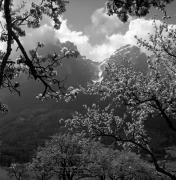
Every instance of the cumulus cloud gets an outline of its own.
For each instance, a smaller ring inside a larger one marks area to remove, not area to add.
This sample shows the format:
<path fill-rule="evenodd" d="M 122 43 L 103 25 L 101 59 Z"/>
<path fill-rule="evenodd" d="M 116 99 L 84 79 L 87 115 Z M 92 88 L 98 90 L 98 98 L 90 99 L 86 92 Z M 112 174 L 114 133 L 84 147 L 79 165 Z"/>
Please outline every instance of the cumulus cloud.
<path fill-rule="evenodd" d="M 128 30 L 127 30 L 125 34 L 122 35 L 118 33 L 115 33 L 110 36 L 108 36 L 106 37 L 109 42 L 110 46 L 112 46 L 113 49 L 117 47 L 117 48 L 122 46 L 126 44 L 134 45 L 137 46 L 137 39 L 134 37 L 136 36 L 145 40 L 149 40 L 150 35 L 148 34 L 154 34 L 155 32 L 154 23 L 153 25 L 153 20 L 147 20 L 143 18 L 139 18 L 141 19 L 135 19 L 130 21 Z M 158 20 L 154 22 L 158 25 L 161 24 L 161 21 Z M 142 48 L 141 47 L 141 51 L 142 51 L 147 53 L 146 49 Z"/>
<path fill-rule="evenodd" d="M 31 29 L 26 31 L 26 36 L 22 38 L 21 37 L 21 41 L 22 41 L 24 46 L 27 50 L 32 49 L 36 47 L 37 42 L 42 42 L 46 44 L 55 44 L 56 42 L 55 36 L 55 32 L 52 26 L 48 25 L 49 24 L 45 24 L 40 27 L 41 28 L 35 29 Z"/>
<path fill-rule="evenodd" d="M 115 31 L 122 32 L 125 26 L 125 24 L 120 21 L 117 17 L 116 15 L 108 16 L 106 13 L 104 8 L 99 8 L 101 9 L 98 9 L 92 14 L 91 19 L 92 24 L 88 27 L 91 29 L 88 29 L 94 33 L 99 34 L 109 35 L 115 32 Z"/>
<path fill-rule="evenodd" d="M 153 20 L 147 20 L 143 18 L 139 19 L 132 19 L 126 24 L 124 24 L 120 21 L 114 16 L 109 16 L 104 13 L 104 8 L 99 8 L 101 9 L 96 10 L 91 17 L 91 23 L 90 27 L 96 32 L 100 34 L 104 37 L 102 42 L 98 43 L 92 43 L 90 36 L 88 33 L 80 31 L 76 31 L 70 28 L 68 20 L 63 20 L 60 30 L 54 30 L 52 20 L 46 19 L 40 28 L 27 30 L 27 36 L 21 39 L 26 49 L 30 49 L 35 48 L 37 42 L 43 42 L 47 44 L 51 44 L 56 45 L 58 40 L 62 43 L 69 41 L 74 43 L 77 47 L 81 55 L 85 56 L 90 59 L 96 61 L 102 61 L 110 56 L 116 50 L 122 46 L 127 45 L 125 44 L 137 45 L 137 40 L 133 37 L 136 35 L 140 38 L 148 39 L 148 33 L 154 33 Z M 161 23 L 159 20 L 157 23 Z"/>
<path fill-rule="evenodd" d="M 110 56 L 114 51 L 122 46 L 127 45 L 125 44 L 137 45 L 137 41 L 134 36 L 136 35 L 140 38 L 147 39 L 145 40 L 149 39 L 149 32 L 150 34 L 154 33 L 154 31 L 153 20 L 138 19 L 130 20 L 127 31 L 123 34 L 119 32 L 115 32 L 109 35 L 104 32 L 106 31 L 103 31 L 105 38 L 103 43 L 97 44 L 92 44 L 90 40 L 89 36 L 88 36 L 82 32 L 73 31 L 69 28 L 67 24 L 68 23 L 65 19 L 63 22 L 60 30 L 56 31 L 55 34 L 56 39 L 58 39 L 62 42 L 69 41 L 73 42 L 78 48 L 81 54 L 86 56 L 91 59 L 97 61 L 102 61 Z M 94 20 L 95 24 L 91 25 L 93 26 L 97 25 L 97 29 L 98 28 L 98 24 L 103 20 L 98 21 L 98 19 Z M 104 29 L 106 29 L 107 23 L 110 23 L 108 22 L 104 24 Z M 108 17 L 105 16 L 106 21 L 108 21 Z M 159 24 L 161 22 L 159 21 L 155 21 Z M 111 23 L 111 17 L 109 17 Z M 102 19 L 102 17 L 99 18 Z M 120 25 L 123 26 L 123 24 Z"/>
<path fill-rule="evenodd" d="M 0 42 L 0 51 L 5 51 L 6 47 L 6 43 L 4 42 Z M 0 20 L 1 24 L 2 24 L 6 23 L 5 22 L 4 17 L 3 19 L 3 14 L 4 13 L 0 12 Z M 3 32 L 2 25 L 0 26 L 0 34 Z"/>
<path fill-rule="evenodd" d="M 101 9 L 96 10 L 91 17 L 92 23 L 89 27 L 91 27 L 94 33 L 94 36 L 96 36 L 96 32 L 104 36 L 103 42 L 97 43 L 96 44 L 91 42 L 90 34 L 85 33 L 71 30 L 68 26 L 68 23 L 65 19 L 62 24 L 61 29 L 55 32 L 56 39 L 60 39 L 61 42 L 70 41 L 74 43 L 78 48 L 78 49 L 82 55 L 86 56 L 86 57 L 95 61 L 102 61 L 110 56 L 116 50 L 122 46 L 127 45 L 125 44 L 137 45 L 137 40 L 133 37 L 137 35 L 140 39 L 141 38 L 148 40 L 149 38 L 149 34 L 153 34 L 154 32 L 153 20 L 147 20 L 143 18 L 137 19 L 130 19 L 130 21 L 126 24 L 125 24 L 118 20 L 118 18 L 114 16 L 110 16 L 106 15 L 103 8 L 99 8 Z M 158 20 L 156 23 L 159 24 L 162 22 Z M 145 52 L 145 49 L 140 49 L 144 52 Z"/>

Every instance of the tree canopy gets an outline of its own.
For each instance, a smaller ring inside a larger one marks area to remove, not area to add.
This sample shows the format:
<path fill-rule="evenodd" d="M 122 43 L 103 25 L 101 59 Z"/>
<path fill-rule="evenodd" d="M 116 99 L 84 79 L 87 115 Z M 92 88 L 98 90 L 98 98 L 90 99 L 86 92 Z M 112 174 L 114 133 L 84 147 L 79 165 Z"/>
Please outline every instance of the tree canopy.
<path fill-rule="evenodd" d="M 71 130 L 77 131 L 86 136 L 100 138 L 109 137 L 114 139 L 113 142 L 117 144 L 117 148 L 120 148 L 141 153 L 147 154 L 154 165 L 156 170 L 161 173 L 174 180 L 176 179 L 175 171 L 167 166 L 163 166 L 160 159 L 158 159 L 154 150 L 156 146 L 151 144 L 151 141 L 156 138 L 150 134 L 146 129 L 145 122 L 150 120 L 151 122 L 155 119 L 159 118 L 161 120 L 163 119 L 169 128 L 171 133 L 175 133 L 175 122 L 176 88 L 175 79 L 176 81 L 175 72 L 176 68 L 175 63 L 176 59 L 175 50 L 175 34 L 176 34 L 174 25 L 170 25 L 165 22 L 158 24 L 155 20 L 154 23 L 155 33 L 150 35 L 149 41 L 137 38 L 139 46 L 143 47 L 151 53 L 147 60 L 148 66 L 147 74 L 135 70 L 134 65 L 124 57 L 123 62 L 119 61 L 109 62 L 106 68 L 106 75 L 101 82 L 94 83 L 90 83 L 87 89 L 83 88 L 83 92 L 90 95 L 100 96 L 100 102 L 98 102 L 89 107 L 85 105 L 86 113 L 75 112 L 72 118 L 65 121 L 66 126 Z M 120 113 L 122 107 L 124 107 L 124 113 Z M 107 105 L 102 108 L 103 102 Z M 160 148 L 164 150 L 164 146 Z M 167 157 L 163 159 L 167 161 Z"/>
<path fill-rule="evenodd" d="M 142 178 L 149 179 L 160 179 L 156 172 L 151 164 L 144 161 L 137 155 L 134 153 L 130 153 L 125 151 L 121 152 L 110 147 L 105 147 L 104 145 L 97 141 L 84 138 L 81 136 L 65 134 L 66 135 L 56 135 L 51 138 L 51 140 L 46 143 L 45 146 L 39 149 L 38 150 L 35 157 L 33 158 L 32 162 L 27 165 L 31 177 L 38 180 L 46 180 L 52 177 L 57 177 L 64 180 L 68 180 L 86 178 L 99 178 L 100 180 L 104 180 L 108 178 L 112 180 L 124 178 L 126 179 L 133 178 L 137 180 Z"/>
<path fill-rule="evenodd" d="M 108 0 L 106 5 L 107 9 L 107 13 L 110 15 L 116 14 L 122 22 L 126 22 L 128 20 L 129 16 L 135 16 L 139 17 L 146 16 L 149 12 L 151 8 L 152 7 L 157 8 L 163 11 L 165 11 L 165 9 L 166 5 L 172 2 L 174 0 Z"/>
<path fill-rule="evenodd" d="M 0 40 L 6 44 L 6 50 L 0 52 L 0 56 L 1 60 L 0 65 L 0 88 L 8 88 L 10 92 L 14 92 L 20 94 L 20 89 L 19 91 L 20 84 L 16 81 L 17 77 L 19 77 L 21 73 L 25 73 L 31 78 L 37 80 L 43 84 L 44 88 L 43 92 L 39 94 L 39 98 L 51 96 L 56 99 L 61 97 L 64 94 L 65 90 L 62 80 L 57 78 L 57 73 L 56 68 L 61 64 L 63 59 L 71 57 L 77 57 L 78 52 L 67 48 L 63 48 L 56 52 L 52 52 L 45 56 L 41 56 L 38 52 L 45 45 L 41 42 L 36 43 L 36 48 L 32 49 L 28 52 L 23 45 L 21 41 L 21 37 L 27 36 L 26 31 L 27 28 L 38 28 L 41 26 L 41 22 L 44 16 L 48 16 L 54 23 L 53 29 L 59 29 L 61 24 L 61 15 L 65 12 L 68 1 L 60 0 L 44 0 L 31 2 L 27 10 L 25 7 L 25 1 L 18 7 L 15 6 L 13 0 L 0 0 L 0 10 L 3 14 L 1 22 L 2 30 Z M 19 53 L 18 57 L 14 60 L 12 56 L 14 51 L 14 47 Z M 1 102 L 0 107 L 2 111 L 7 111 L 6 106 Z"/>

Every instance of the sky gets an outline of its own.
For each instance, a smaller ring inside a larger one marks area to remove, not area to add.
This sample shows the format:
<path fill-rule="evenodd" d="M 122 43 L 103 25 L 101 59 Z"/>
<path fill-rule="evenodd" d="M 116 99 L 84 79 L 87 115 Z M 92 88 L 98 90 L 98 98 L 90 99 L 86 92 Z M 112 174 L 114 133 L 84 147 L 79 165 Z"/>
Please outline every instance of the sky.
<path fill-rule="evenodd" d="M 148 33 L 153 33 L 154 31 L 152 18 L 155 14 L 160 21 L 162 16 L 159 12 L 155 10 L 151 10 L 151 13 L 147 17 L 143 18 L 130 18 L 130 21 L 127 23 L 123 23 L 115 16 L 110 16 L 106 15 L 105 10 L 105 4 L 106 0 L 73 0 L 68 4 L 66 13 L 63 15 L 66 20 L 66 26 L 73 32 L 79 32 L 79 36 L 75 34 L 75 38 L 73 38 L 73 42 L 77 45 L 79 51 L 84 55 L 93 60 L 98 61 L 102 61 L 107 58 L 117 49 L 126 44 L 137 45 L 134 36 L 136 35 L 145 39 L 148 39 Z M 168 6 L 167 10 L 169 15 L 175 16 L 176 20 L 176 1 Z M 171 23 L 175 24 L 174 19 Z M 79 42 L 75 42 L 79 39 Z"/>
<path fill-rule="evenodd" d="M 108 16 L 105 11 L 105 4 L 106 0 L 70 0 L 70 1 L 66 8 L 67 9 L 64 14 L 62 24 L 60 30 L 53 30 L 53 22 L 49 18 L 45 18 L 42 25 L 39 29 L 31 29 L 27 31 L 27 36 L 22 39 L 24 46 L 28 49 L 33 48 L 38 41 L 51 44 L 55 44 L 58 40 L 62 43 L 69 41 L 73 42 L 77 47 L 81 55 L 85 56 L 89 59 L 100 62 L 112 55 L 114 51 L 123 46 L 127 44 L 137 45 L 136 39 L 134 37 L 136 34 L 139 38 L 148 39 L 148 33 L 154 33 L 154 30 L 152 17 L 156 14 L 157 23 L 159 24 L 161 20 L 161 16 L 157 10 L 151 10 L 151 12 L 147 17 L 143 18 L 137 18 L 131 17 L 127 23 L 122 23 L 115 15 L 111 16 Z M 176 25 L 176 0 L 167 7 L 168 14 L 173 16 L 171 23 Z M 22 0 L 19 0 L 14 2 L 18 4 Z"/>

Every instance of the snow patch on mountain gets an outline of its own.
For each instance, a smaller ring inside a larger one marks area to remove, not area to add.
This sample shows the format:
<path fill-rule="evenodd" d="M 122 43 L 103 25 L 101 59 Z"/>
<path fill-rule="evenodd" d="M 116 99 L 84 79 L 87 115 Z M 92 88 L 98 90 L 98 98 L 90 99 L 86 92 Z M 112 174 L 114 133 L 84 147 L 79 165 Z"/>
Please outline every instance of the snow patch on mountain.
<path fill-rule="evenodd" d="M 103 79 L 106 73 L 105 72 L 105 68 L 107 67 L 108 63 L 115 62 L 113 63 L 120 62 L 124 63 L 123 62 L 124 59 L 131 61 L 134 65 L 137 71 L 138 70 L 139 70 L 143 72 L 146 71 L 147 67 L 147 60 L 146 62 L 147 57 L 146 54 L 142 53 L 140 49 L 141 48 L 139 48 L 135 46 L 130 45 L 126 45 L 116 50 L 111 56 L 100 63 L 98 65 L 98 69 L 99 71 L 97 79 L 93 81 L 94 83 L 101 82 Z"/>

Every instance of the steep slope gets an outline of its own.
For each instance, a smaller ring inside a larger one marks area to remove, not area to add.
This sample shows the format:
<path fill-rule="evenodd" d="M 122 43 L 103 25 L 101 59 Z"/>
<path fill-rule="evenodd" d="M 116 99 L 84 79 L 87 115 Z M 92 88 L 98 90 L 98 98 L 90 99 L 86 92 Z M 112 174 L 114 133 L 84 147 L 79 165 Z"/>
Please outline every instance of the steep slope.
<path fill-rule="evenodd" d="M 132 46 L 129 45 L 122 47 L 114 52 L 114 53 L 110 58 L 103 61 L 99 66 L 100 73 L 98 74 L 100 75 L 99 80 L 101 80 L 106 77 L 106 73 L 105 68 L 107 64 L 112 62 L 115 63 L 119 63 L 119 62 L 123 64 L 125 62 L 124 59 L 128 60 L 132 62 L 136 71 L 141 71 L 139 72 L 147 73 L 148 69 L 147 62 L 147 55 L 141 52 L 139 48 L 135 46 Z M 147 121 L 145 123 L 146 128 L 152 137 L 153 137 L 151 143 L 153 147 L 156 151 L 161 151 L 161 152 L 158 153 L 163 153 L 162 150 L 161 149 L 164 147 L 171 145 L 176 144 L 176 135 L 169 129 L 167 124 L 165 120 L 161 117 L 157 117 L 153 118 L 154 117 L 149 117 Z M 121 109 L 116 109 L 117 112 L 121 112 L 123 115 L 124 111 L 122 106 Z"/>
<path fill-rule="evenodd" d="M 96 101 L 96 97 L 81 95 L 74 101 L 70 103 L 60 102 L 57 103 L 52 100 L 42 102 L 34 98 L 37 94 L 41 91 L 42 87 L 39 83 L 23 78 L 22 87 L 21 85 L 22 96 L 20 97 L 12 95 L 7 95 L 7 92 L 3 92 L 4 98 L 4 102 L 8 104 L 11 111 L 6 115 L 1 116 L 0 123 L 0 141 L 2 141 L 0 150 L 1 150 L 0 162 L 6 165 L 13 161 L 17 161 L 24 162 L 29 160 L 32 156 L 38 145 L 42 145 L 46 139 L 55 133 L 66 131 L 60 127 L 59 120 L 61 118 L 68 119 L 75 110 L 82 111 L 82 104 L 90 104 Z M 117 62 L 124 63 L 124 58 L 131 61 L 136 69 L 145 73 L 147 72 L 147 62 L 146 64 L 147 56 L 143 53 L 141 53 L 140 49 L 134 46 L 127 45 L 119 49 L 109 58 L 100 63 L 93 62 L 80 56 L 78 59 L 65 59 L 63 64 L 62 69 L 58 69 L 67 77 L 66 86 L 70 85 L 75 86 L 81 85 L 85 86 L 87 82 L 92 80 L 101 81 L 106 75 L 105 68 L 107 64 L 112 62 L 117 63 Z M 165 137 L 171 132 L 165 127 L 167 127 L 166 123 L 160 118 L 151 119 L 151 118 L 146 122 L 146 126 L 149 131 L 156 140 L 152 142 L 157 148 L 160 144 L 165 145 L 168 143 L 176 143 L 174 139 L 176 136 Z M 51 50 L 57 51 L 57 47 L 52 45 L 48 45 L 43 53 L 46 53 Z M 123 114 L 124 108 L 116 110 Z M 75 46 L 68 42 L 66 44 L 71 47 Z"/>
<path fill-rule="evenodd" d="M 59 124 L 59 119 L 64 118 L 69 118 L 74 111 L 82 109 L 82 104 L 92 101 L 90 97 L 82 96 L 80 95 L 77 100 L 70 103 L 66 103 L 62 101 L 57 103 L 53 100 L 43 101 L 43 102 L 36 99 L 35 96 L 42 90 L 43 86 L 38 82 L 32 81 L 34 80 L 29 80 L 24 76 L 21 81 L 21 91 L 22 95 L 20 97 L 16 95 L 12 95 L 5 91 L 1 93 L 1 97 L 3 94 L 3 102 L 9 106 L 9 113 L 4 115 L 0 115 L 0 139 L 1 143 L 0 154 L 0 162 L 6 165 L 13 161 L 18 161 L 22 162 L 27 161 L 31 158 L 37 146 L 42 144 L 46 139 L 55 133 L 62 131 Z M 90 81 L 96 77 L 98 73 L 97 64 L 92 61 L 79 56 L 77 59 L 72 58 L 64 59 L 62 67 L 57 70 L 62 73 L 63 77 L 67 77 L 65 82 L 65 86 L 71 85 L 75 87 L 79 85 L 85 86 L 88 81 Z M 52 51 L 57 51 L 57 47 L 52 45 Z M 51 46 L 46 47 L 45 52 L 50 51 Z M 70 43 L 65 44 L 73 47 L 71 48 L 76 48 Z"/>
<path fill-rule="evenodd" d="M 110 58 L 105 59 L 104 61 L 99 64 L 99 68 L 100 72 L 99 73 L 99 77 L 104 76 L 105 76 L 106 72 L 105 71 L 105 67 L 110 63 L 120 63 L 124 64 L 124 60 L 130 61 L 130 62 L 134 64 L 134 68 L 138 71 L 140 71 L 144 73 L 146 73 L 147 69 L 147 56 L 144 52 L 143 54 L 138 47 L 129 45 L 126 45 L 116 50 L 110 57 Z"/>

